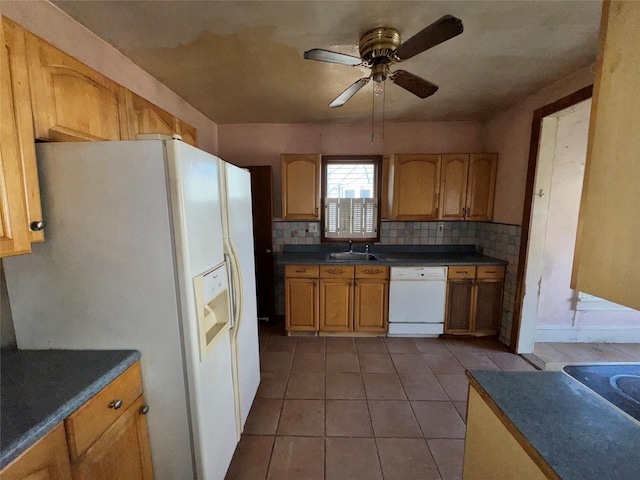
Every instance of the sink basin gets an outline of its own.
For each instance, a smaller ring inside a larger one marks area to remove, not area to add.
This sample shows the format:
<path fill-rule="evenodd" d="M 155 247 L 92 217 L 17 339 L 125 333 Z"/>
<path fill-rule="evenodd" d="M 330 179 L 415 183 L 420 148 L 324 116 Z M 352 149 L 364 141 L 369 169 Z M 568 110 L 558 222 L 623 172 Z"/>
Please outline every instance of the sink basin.
<path fill-rule="evenodd" d="M 327 257 L 328 260 L 341 261 L 374 261 L 378 259 L 374 254 L 362 252 L 330 252 Z"/>

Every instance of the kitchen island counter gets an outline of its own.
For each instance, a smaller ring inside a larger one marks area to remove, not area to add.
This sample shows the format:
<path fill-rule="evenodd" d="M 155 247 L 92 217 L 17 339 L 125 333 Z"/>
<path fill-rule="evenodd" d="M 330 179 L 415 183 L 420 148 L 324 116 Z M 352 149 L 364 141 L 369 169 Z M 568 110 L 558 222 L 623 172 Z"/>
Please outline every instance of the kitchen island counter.
<path fill-rule="evenodd" d="M 140 352 L 133 350 L 3 350 L 1 354 L 1 366 L 2 370 L 0 400 L 1 417 L 0 456 L 0 468 L 4 467 L 71 414 L 139 359 Z"/>
<path fill-rule="evenodd" d="M 640 476 L 640 423 L 618 410 L 605 400 L 563 372 L 514 372 L 472 371 L 467 373 L 472 391 L 476 392 L 536 465 L 546 478 L 558 478 L 569 480 L 631 479 Z M 477 447 L 474 438 L 470 438 L 470 429 L 477 425 L 478 418 L 473 416 L 481 410 L 474 410 L 470 399 L 466 449 Z M 473 451 L 465 451 L 465 468 L 474 466 Z M 477 439 L 485 444 L 492 440 L 485 437 Z M 477 457 L 485 466 L 491 463 Z M 504 458 L 504 462 L 514 462 L 513 458 Z M 481 478 L 472 475 L 462 478 Z M 503 478 L 496 474 L 495 478 Z"/>

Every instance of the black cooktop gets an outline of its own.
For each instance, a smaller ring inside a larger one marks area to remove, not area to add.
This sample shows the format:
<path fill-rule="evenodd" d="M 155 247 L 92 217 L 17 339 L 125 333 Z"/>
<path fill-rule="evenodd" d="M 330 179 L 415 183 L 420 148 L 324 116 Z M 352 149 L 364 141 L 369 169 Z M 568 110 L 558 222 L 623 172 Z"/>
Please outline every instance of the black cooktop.
<path fill-rule="evenodd" d="M 568 374 L 640 422 L 640 364 L 602 364 L 600 365 L 576 365 L 566 366 L 562 369 Z"/>

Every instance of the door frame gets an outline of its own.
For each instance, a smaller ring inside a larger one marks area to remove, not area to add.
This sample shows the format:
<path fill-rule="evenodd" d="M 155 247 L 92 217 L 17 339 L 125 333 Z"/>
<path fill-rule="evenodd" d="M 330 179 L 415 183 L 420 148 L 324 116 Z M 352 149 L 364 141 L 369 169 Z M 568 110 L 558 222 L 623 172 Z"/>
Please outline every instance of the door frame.
<path fill-rule="evenodd" d="M 522 222 L 519 256 L 516 283 L 515 298 L 510 341 L 510 348 L 513 352 L 517 352 L 518 341 L 520 333 L 522 311 L 527 263 L 528 257 L 530 231 L 532 216 L 533 196 L 540 144 L 543 118 L 575 105 L 592 97 L 593 91 L 593 85 L 589 85 L 550 104 L 544 106 L 534 111 L 533 115 L 525 192 L 525 198 Z"/>

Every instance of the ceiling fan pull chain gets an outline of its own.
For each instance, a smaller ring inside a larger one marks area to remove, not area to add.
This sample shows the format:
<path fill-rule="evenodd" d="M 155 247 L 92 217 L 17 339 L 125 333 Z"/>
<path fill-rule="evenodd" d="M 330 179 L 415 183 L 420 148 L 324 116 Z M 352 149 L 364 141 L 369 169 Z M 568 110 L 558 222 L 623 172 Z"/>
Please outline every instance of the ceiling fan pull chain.
<path fill-rule="evenodd" d="M 374 82 L 372 90 L 372 109 L 371 130 L 371 143 L 373 146 L 374 142 L 374 122 L 375 102 L 375 82 Z"/>
<path fill-rule="evenodd" d="M 383 95 L 382 116 L 382 140 L 384 143 L 385 130 L 385 126 L 384 122 L 385 118 L 386 96 L 386 89 L 387 88 L 383 88 Z M 384 87 L 384 83 L 383 82 L 383 87 Z M 384 82 L 385 81 L 387 80 L 382 81 Z"/>

